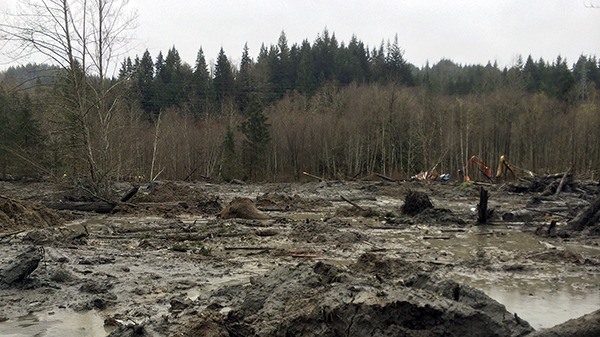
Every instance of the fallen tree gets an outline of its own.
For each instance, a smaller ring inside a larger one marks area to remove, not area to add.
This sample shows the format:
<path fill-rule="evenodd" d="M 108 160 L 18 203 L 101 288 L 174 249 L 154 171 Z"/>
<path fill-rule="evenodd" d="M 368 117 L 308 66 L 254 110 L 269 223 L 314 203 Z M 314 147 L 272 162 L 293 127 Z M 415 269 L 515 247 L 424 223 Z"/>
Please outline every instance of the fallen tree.
<path fill-rule="evenodd" d="M 599 224 L 600 218 L 600 195 L 586 207 L 574 218 L 568 222 L 567 228 L 573 230 L 577 231 L 581 231 L 588 227 L 591 227 Z"/>

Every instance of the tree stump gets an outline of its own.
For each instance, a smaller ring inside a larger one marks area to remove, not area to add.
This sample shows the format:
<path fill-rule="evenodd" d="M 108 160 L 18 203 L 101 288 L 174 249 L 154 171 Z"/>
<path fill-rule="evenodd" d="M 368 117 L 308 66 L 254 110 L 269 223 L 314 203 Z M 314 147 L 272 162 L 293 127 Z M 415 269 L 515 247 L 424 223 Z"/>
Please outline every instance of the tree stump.
<path fill-rule="evenodd" d="M 482 224 L 486 224 L 488 220 L 489 215 L 488 208 L 488 204 L 489 194 L 487 190 L 482 187 L 480 187 L 480 198 L 478 206 L 477 204 L 478 218 L 478 223 Z"/>

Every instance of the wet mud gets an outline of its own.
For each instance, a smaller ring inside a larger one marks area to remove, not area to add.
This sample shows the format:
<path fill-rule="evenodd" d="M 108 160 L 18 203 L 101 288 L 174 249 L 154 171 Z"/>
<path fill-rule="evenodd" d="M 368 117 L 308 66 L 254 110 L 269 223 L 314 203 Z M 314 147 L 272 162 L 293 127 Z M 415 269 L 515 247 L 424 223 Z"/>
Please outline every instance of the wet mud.
<path fill-rule="evenodd" d="M 391 336 L 525 336 L 543 332 L 556 325 L 600 309 L 600 239 L 593 224 L 577 232 L 567 224 L 597 197 L 597 183 L 570 183 L 569 190 L 552 196 L 526 190 L 517 193 L 502 186 L 486 186 L 490 191 L 489 205 L 494 215 L 486 225 L 478 225 L 476 205 L 479 199 L 477 186 L 426 182 L 382 183 L 370 181 L 246 185 L 170 182 L 141 186 L 135 195 L 108 214 L 48 210 L 41 203 L 62 201 L 70 191 L 49 183 L 24 184 L 0 181 L 0 222 L 0 274 L 11 282 L 0 282 L 0 336 L 109 336 Z M 416 191 L 426 207 L 413 214 L 402 211 L 419 203 L 406 206 L 407 195 Z M 124 195 L 132 186 L 116 184 L 115 195 Z"/>

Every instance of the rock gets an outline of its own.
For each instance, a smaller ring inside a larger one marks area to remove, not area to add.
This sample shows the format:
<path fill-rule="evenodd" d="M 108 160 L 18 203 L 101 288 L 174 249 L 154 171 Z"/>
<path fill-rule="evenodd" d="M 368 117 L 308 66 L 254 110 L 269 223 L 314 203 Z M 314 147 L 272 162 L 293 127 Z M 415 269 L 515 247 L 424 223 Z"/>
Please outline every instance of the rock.
<path fill-rule="evenodd" d="M 4 268 L 3 267 L 0 275 L 0 279 L 5 283 L 11 285 L 21 282 L 27 278 L 32 272 L 36 270 L 43 256 L 43 251 L 37 247 L 31 246 L 30 248 L 16 257 L 11 264 Z"/>

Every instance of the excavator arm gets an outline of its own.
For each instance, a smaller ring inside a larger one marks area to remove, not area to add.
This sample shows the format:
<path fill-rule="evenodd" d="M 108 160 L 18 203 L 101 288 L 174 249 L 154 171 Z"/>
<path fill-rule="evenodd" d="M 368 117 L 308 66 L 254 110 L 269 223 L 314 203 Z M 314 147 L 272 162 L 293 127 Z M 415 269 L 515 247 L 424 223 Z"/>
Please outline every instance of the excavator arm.
<path fill-rule="evenodd" d="M 465 168 L 465 173 L 468 173 L 469 168 L 474 164 L 476 164 L 481 172 L 491 181 L 493 181 L 491 174 L 491 169 L 480 159 L 477 156 L 473 155 L 469 160 Z"/>

